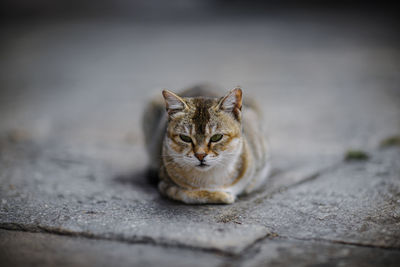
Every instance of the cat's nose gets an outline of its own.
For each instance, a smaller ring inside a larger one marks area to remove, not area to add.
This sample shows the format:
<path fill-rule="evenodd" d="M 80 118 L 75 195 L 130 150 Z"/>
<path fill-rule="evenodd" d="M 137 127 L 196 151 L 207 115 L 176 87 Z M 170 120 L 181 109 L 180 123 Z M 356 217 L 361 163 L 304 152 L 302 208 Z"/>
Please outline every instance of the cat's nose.
<path fill-rule="evenodd" d="M 204 162 L 204 158 L 208 155 L 205 153 L 195 153 L 196 158 L 198 158 L 198 160 L 202 162 L 203 160 Z"/>

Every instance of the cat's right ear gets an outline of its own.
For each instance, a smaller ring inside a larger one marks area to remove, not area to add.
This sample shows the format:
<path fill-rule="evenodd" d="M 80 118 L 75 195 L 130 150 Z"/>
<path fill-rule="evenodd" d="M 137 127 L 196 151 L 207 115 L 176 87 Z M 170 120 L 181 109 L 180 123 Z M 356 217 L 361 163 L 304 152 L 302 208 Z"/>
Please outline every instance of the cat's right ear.
<path fill-rule="evenodd" d="M 170 116 L 179 112 L 183 111 L 188 108 L 188 107 L 184 100 L 180 97 L 172 92 L 167 90 L 163 90 L 162 92 L 166 105 L 166 109 L 169 116 L 170 114 Z"/>

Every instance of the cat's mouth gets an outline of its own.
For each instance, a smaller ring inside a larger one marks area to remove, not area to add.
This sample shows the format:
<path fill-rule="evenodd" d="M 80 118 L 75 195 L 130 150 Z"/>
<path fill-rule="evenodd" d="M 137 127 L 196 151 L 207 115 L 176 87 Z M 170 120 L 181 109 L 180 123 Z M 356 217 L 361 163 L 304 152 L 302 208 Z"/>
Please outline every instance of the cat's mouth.
<path fill-rule="evenodd" d="M 202 162 L 198 165 L 196 165 L 196 167 L 201 168 L 206 168 L 211 166 L 203 162 Z"/>

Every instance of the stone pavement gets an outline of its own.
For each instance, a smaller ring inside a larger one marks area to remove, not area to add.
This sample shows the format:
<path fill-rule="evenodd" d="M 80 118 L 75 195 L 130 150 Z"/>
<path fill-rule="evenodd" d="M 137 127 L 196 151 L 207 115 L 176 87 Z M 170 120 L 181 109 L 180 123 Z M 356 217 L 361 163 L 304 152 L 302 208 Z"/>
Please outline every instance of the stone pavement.
<path fill-rule="evenodd" d="M 7 23 L 1 29 L 4 40 L 0 54 L 1 82 L 0 105 L 0 259 L 3 266 L 37 265 L 42 266 L 160 266 L 285 266 L 336 265 L 345 266 L 398 266 L 400 259 L 400 149 L 396 137 L 390 146 L 383 147 L 379 144 L 386 138 L 400 135 L 400 52 L 395 29 L 387 22 L 360 17 L 346 16 L 339 19 L 327 15 L 312 19 L 300 16 L 276 17 L 254 20 L 222 20 L 191 23 L 142 24 L 123 20 L 98 21 L 94 20 L 36 21 L 23 24 Z M 145 101 L 163 88 L 177 90 L 201 82 L 213 82 L 228 90 L 238 84 L 242 85 L 244 93 L 258 98 L 264 112 L 275 173 L 258 193 L 239 199 L 234 205 L 185 205 L 162 198 L 146 175 L 146 160 L 141 135 L 140 120 Z M 348 150 L 360 150 L 369 156 L 365 159 L 343 160 Z"/>

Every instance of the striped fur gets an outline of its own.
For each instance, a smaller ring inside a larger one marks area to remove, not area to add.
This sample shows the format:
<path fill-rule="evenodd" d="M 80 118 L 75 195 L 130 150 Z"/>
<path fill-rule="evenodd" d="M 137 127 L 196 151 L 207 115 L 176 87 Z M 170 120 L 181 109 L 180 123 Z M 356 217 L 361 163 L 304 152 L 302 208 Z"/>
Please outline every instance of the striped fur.
<path fill-rule="evenodd" d="M 266 144 L 261 127 L 261 117 L 253 101 L 246 101 L 242 109 L 242 92 L 241 88 L 235 88 L 223 97 L 219 98 L 203 87 L 196 87 L 184 92 L 179 96 L 167 90 L 162 91 L 164 98 L 154 99 L 148 106 L 145 112 L 143 122 L 146 143 L 150 158 L 150 167 L 158 171 L 160 180 L 158 187 L 161 193 L 169 198 L 188 203 L 233 203 L 238 195 L 256 190 L 267 178 L 269 174 L 269 162 L 267 154 Z M 212 142 L 211 138 L 215 135 L 222 135 L 222 139 Z"/>

